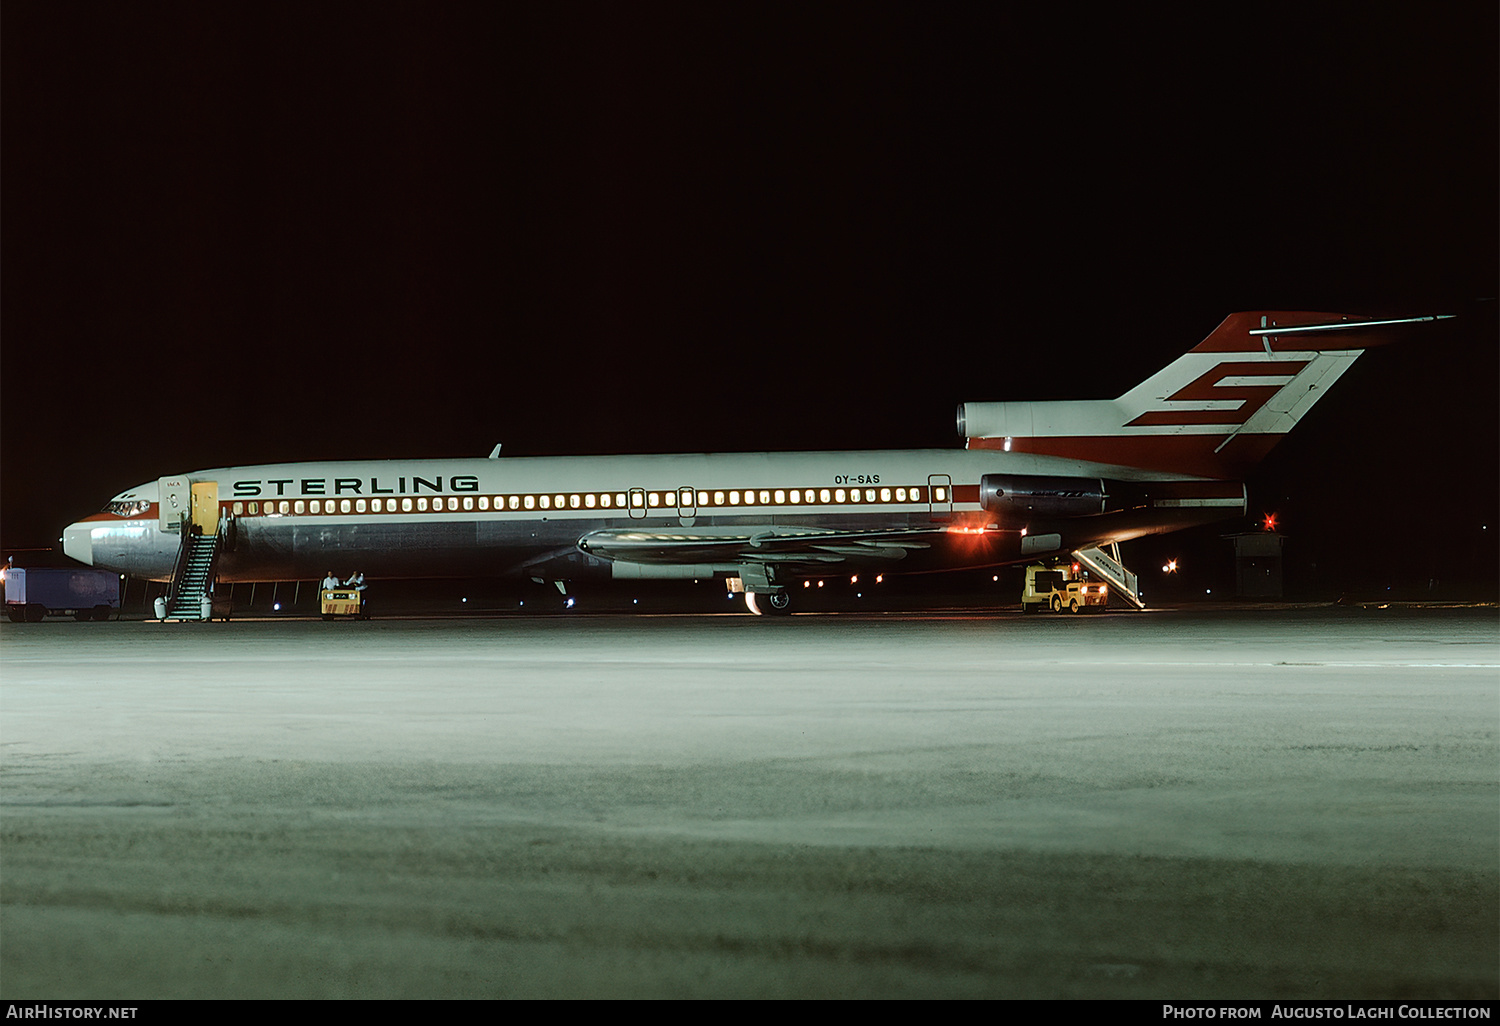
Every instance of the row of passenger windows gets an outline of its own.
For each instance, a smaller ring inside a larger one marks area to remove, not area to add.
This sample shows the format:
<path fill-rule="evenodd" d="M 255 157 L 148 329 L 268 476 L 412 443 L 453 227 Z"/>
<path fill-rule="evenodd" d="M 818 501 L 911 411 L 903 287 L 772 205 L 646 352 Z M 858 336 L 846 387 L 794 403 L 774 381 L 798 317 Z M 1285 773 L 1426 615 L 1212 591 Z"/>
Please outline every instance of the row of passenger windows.
<path fill-rule="evenodd" d="M 689 489 L 661 492 L 636 489 L 626 492 L 525 494 L 488 496 L 469 496 L 288 500 L 234 501 L 231 508 L 234 515 L 292 515 L 349 513 L 381 513 L 538 510 L 629 509 L 679 509 L 755 506 L 924 503 L 927 489 L 919 487 L 878 488 L 763 489 L 696 491 Z M 948 502 L 946 487 L 931 488 L 933 502 Z"/>

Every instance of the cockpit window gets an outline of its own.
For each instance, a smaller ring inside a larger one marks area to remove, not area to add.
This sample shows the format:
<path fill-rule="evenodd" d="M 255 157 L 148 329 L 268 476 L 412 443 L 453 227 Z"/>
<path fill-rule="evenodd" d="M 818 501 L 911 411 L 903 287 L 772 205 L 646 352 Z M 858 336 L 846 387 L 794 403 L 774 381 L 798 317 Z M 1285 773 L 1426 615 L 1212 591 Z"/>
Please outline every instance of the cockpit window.
<path fill-rule="evenodd" d="M 149 503 L 143 500 L 114 501 L 105 506 L 105 511 L 121 517 L 134 517 L 144 513 L 149 509 Z"/>

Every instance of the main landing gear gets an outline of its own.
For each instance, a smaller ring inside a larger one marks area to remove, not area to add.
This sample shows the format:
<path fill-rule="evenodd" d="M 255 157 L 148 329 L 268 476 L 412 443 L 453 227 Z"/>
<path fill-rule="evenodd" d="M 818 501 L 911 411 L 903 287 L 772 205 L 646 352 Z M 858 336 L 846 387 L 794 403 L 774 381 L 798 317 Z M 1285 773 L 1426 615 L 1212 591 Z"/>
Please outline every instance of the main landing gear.
<path fill-rule="evenodd" d="M 775 579 L 774 568 L 767 566 L 750 564 L 741 566 L 737 575 L 726 578 L 726 586 L 731 594 L 743 593 L 748 611 L 756 615 L 788 615 L 791 610 L 791 600 L 789 591 Z"/>
<path fill-rule="evenodd" d="M 790 594 L 784 589 L 777 589 L 760 593 L 745 591 L 746 605 L 750 612 L 756 615 L 771 615 L 776 616 L 789 615 L 791 611 Z"/>

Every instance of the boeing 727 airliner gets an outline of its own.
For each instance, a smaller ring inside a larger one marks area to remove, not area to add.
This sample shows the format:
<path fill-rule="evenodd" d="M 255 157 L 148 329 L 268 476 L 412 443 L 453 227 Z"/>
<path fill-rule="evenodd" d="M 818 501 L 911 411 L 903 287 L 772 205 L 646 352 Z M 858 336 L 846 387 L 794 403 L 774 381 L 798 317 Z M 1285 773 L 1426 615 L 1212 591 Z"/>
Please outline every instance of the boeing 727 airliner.
<path fill-rule="evenodd" d="M 341 462 L 248 466 L 177 474 L 131 488 L 64 532 L 63 549 L 80 562 L 172 585 L 174 601 L 190 610 L 209 583 L 317 579 L 331 566 L 362 568 L 370 578 L 514 576 L 551 580 L 726 578 L 754 612 L 786 612 L 791 585 L 833 571 L 930 571 L 1081 558 L 1125 601 L 1139 604 L 1134 577 L 1119 563 L 1117 543 L 1244 514 L 1244 476 L 1388 327 L 1439 317 L 1386 320 L 1308 312 L 1231 313 L 1199 346 L 1114 400 L 964 403 L 957 414 L 965 449 Z"/>

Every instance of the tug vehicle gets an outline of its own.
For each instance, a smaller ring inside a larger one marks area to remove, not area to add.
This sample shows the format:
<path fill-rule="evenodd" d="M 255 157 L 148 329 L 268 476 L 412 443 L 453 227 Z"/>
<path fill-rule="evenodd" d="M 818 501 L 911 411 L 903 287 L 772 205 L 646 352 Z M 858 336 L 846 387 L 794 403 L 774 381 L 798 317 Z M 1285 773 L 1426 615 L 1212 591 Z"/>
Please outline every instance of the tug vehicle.
<path fill-rule="evenodd" d="M 321 589 L 320 594 L 320 606 L 322 618 L 326 620 L 332 620 L 339 617 L 348 618 L 369 619 L 363 609 L 362 592 L 351 586 L 334 589 Z"/>
<path fill-rule="evenodd" d="M 1089 572 L 1076 563 L 1053 566 L 1033 565 L 1026 568 L 1025 584 L 1021 599 L 1023 612 L 1031 613 L 1046 609 L 1056 612 L 1066 611 L 1076 614 L 1081 612 L 1103 610 L 1108 604 L 1108 585 L 1090 580 Z"/>

